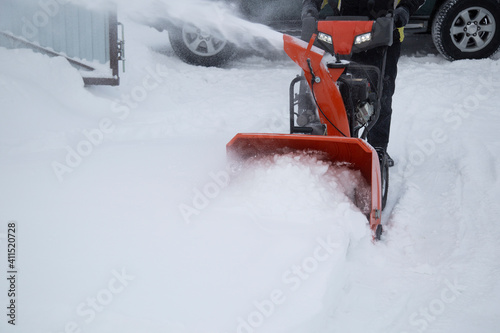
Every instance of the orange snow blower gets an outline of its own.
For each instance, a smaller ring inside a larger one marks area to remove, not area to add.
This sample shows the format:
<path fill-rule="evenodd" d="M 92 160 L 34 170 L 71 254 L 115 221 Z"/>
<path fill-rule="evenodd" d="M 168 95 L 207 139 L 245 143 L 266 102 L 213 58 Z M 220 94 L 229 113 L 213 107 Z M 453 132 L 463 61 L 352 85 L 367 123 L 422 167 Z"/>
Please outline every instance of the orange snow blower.
<path fill-rule="evenodd" d="M 290 85 L 290 134 L 237 134 L 227 145 L 227 151 L 230 158 L 245 159 L 256 156 L 287 153 L 293 151 L 320 151 L 322 156 L 333 163 L 342 162 L 354 170 L 359 170 L 371 188 L 371 196 L 366 213 L 374 238 L 379 240 L 382 232 L 381 213 L 387 197 L 388 183 L 388 166 L 383 155 L 379 155 L 377 151 L 366 142 L 367 134 L 377 120 L 380 112 L 380 103 L 385 62 L 385 51 L 381 68 L 354 62 L 350 57 L 355 53 L 378 47 L 385 49 L 392 44 L 393 28 L 393 19 L 389 16 L 371 20 L 366 17 L 331 17 L 319 22 L 310 17 L 304 20 L 303 27 L 308 27 L 306 41 L 284 34 L 284 48 L 289 57 L 303 70 L 303 74 L 295 78 Z"/>

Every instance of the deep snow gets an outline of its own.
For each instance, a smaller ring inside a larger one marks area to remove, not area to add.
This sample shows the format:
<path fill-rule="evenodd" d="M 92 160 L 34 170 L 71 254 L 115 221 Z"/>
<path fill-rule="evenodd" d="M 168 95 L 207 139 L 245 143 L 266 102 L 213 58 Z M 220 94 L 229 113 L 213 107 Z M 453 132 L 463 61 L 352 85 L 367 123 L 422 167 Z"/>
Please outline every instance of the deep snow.
<path fill-rule="evenodd" d="M 500 283 L 499 166 L 500 144 L 495 131 L 500 121 L 500 63 L 498 59 L 448 62 L 437 56 L 403 57 L 400 63 L 390 150 L 397 164 L 391 170 L 389 204 L 382 217 L 385 231 L 381 242 L 372 243 L 365 217 L 348 201 L 350 175 L 307 156 L 291 156 L 255 162 L 253 166 L 226 169 L 225 144 L 238 132 L 287 132 L 288 85 L 299 69 L 285 58 L 273 61 L 255 57 L 236 59 L 226 68 L 206 68 L 187 65 L 174 56 L 166 34 L 127 21 L 127 70 L 119 87 L 84 87 L 79 73 L 63 59 L 51 58 L 25 50 L 0 50 L 0 238 L 4 253 L 8 221 L 17 221 L 18 304 L 16 327 L 7 324 L 7 279 L 0 279 L 0 301 L 4 310 L 0 326 L 2 332 L 368 332 L 497 332 L 500 321 Z M 3 253 L 0 265 L 7 275 L 7 256 Z"/>

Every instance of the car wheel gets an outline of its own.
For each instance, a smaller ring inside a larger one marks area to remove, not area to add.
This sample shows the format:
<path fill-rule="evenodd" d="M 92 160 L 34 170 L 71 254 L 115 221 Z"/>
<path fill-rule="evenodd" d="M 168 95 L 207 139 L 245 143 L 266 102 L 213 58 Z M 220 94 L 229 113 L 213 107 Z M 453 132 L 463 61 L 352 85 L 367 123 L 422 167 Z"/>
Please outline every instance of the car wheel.
<path fill-rule="evenodd" d="M 222 34 L 215 29 L 210 29 L 200 28 L 190 23 L 186 23 L 179 27 L 175 27 L 169 30 L 169 37 L 171 45 L 176 54 L 183 60 L 188 63 L 196 65 L 209 66 L 220 66 L 224 64 L 233 56 L 235 49 L 233 45 L 226 40 Z"/>
<path fill-rule="evenodd" d="M 500 43 L 500 3 L 495 0 L 448 0 L 439 9 L 434 19 L 432 27 L 432 35 L 435 46 L 442 55 L 449 60 L 468 59 L 477 59 L 489 57 L 499 49 Z"/>

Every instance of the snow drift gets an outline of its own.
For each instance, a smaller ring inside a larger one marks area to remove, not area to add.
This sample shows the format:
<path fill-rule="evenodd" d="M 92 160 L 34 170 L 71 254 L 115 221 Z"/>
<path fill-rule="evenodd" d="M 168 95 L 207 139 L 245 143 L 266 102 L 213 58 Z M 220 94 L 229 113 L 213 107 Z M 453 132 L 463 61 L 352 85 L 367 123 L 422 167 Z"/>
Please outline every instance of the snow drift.
<path fill-rule="evenodd" d="M 385 233 L 381 241 L 373 245 L 364 216 L 348 200 L 351 181 L 343 173 L 310 158 L 289 156 L 256 162 L 234 175 L 226 170 L 225 145 L 236 132 L 287 132 L 288 83 L 299 71 L 291 62 L 256 58 L 238 59 L 225 69 L 192 67 L 183 63 L 171 53 L 164 34 L 130 22 L 128 40 L 128 68 L 119 87 L 84 87 L 79 73 L 63 60 L 25 51 L 0 49 L 0 234 L 3 250 L 9 221 L 17 222 L 19 286 L 16 328 L 7 323 L 6 317 L 0 321 L 1 332 L 138 332 L 471 332 L 497 332 L 498 323 L 500 230 L 498 223 L 500 187 L 498 181 L 500 148 L 497 137 L 500 62 L 496 59 L 449 62 L 435 56 L 401 58 L 390 150 L 397 163 L 391 173 L 388 205 L 383 216 Z M 200 192 L 209 201 L 187 222 L 181 212 L 182 205 L 192 206 Z M 6 306 L 7 279 L 0 280 L 1 302 Z M 68 168 L 58 177 L 56 164 Z"/>

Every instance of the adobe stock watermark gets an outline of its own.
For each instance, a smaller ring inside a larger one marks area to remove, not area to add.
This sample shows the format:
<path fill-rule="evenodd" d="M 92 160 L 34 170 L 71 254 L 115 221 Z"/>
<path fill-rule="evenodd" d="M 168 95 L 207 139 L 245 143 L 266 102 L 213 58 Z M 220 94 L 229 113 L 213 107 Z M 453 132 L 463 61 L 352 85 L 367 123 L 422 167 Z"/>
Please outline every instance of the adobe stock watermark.
<path fill-rule="evenodd" d="M 119 124 L 127 120 L 130 116 L 131 110 L 139 108 L 140 104 L 146 100 L 149 94 L 165 82 L 168 77 L 168 68 L 164 65 L 158 63 L 154 69 L 148 66 L 144 69 L 147 74 L 143 78 L 140 84 L 136 85 L 127 94 L 122 94 L 120 99 L 113 100 L 111 107 L 112 117 L 104 117 L 98 122 L 97 126 L 91 129 L 84 129 L 81 133 L 83 138 L 73 146 L 65 146 L 66 153 L 65 157 L 62 161 L 54 160 L 51 164 L 52 169 L 59 182 L 63 182 L 65 176 L 71 173 L 82 164 L 85 159 L 92 154 L 95 148 L 100 146 L 104 141 L 105 137 L 115 132 Z"/>
<path fill-rule="evenodd" d="M 415 172 L 415 168 L 424 164 L 428 158 L 435 154 L 438 146 L 447 142 L 450 138 L 445 129 L 451 128 L 454 132 L 463 126 L 465 120 L 472 114 L 480 110 L 481 103 L 491 98 L 500 88 L 500 81 L 495 79 L 495 75 L 491 75 L 487 78 L 483 77 L 479 77 L 478 82 L 473 90 L 471 88 L 471 94 L 465 97 L 461 104 L 455 104 L 452 109 L 448 109 L 444 110 L 441 126 L 435 127 L 432 131 L 430 137 L 415 141 L 416 148 L 409 152 L 408 160 L 402 158 L 398 166 L 398 173 L 406 175 L 410 175 Z"/>
<path fill-rule="evenodd" d="M 226 170 L 222 170 L 217 172 L 210 172 L 209 176 L 211 180 L 203 186 L 193 188 L 193 196 L 189 204 L 181 203 L 178 207 L 185 223 L 188 224 L 192 223 L 193 216 L 197 216 L 210 205 L 211 200 L 216 199 L 224 188 L 225 188 L 229 185 L 231 178 L 229 172 Z"/>
<path fill-rule="evenodd" d="M 430 301 L 426 306 L 421 308 L 417 311 L 412 313 L 409 317 L 409 324 L 416 329 L 414 331 L 421 333 L 425 332 L 433 322 L 434 322 L 445 312 L 446 308 L 457 300 L 467 288 L 459 283 L 456 279 L 452 282 L 447 279 L 444 282 L 445 286 L 438 295 L 438 297 Z M 404 333 L 410 333 L 408 332 L 401 332 Z"/>
<path fill-rule="evenodd" d="M 112 276 L 107 283 L 105 287 L 99 290 L 93 295 L 87 298 L 77 305 L 75 312 L 79 319 L 66 322 L 62 330 L 57 331 L 57 333 L 80 333 L 84 331 L 84 326 L 93 322 L 97 316 L 110 306 L 115 299 L 115 297 L 122 293 L 129 285 L 131 281 L 135 280 L 135 276 L 129 275 L 122 267 L 121 271 L 115 270 L 112 271 Z"/>
<path fill-rule="evenodd" d="M 21 30 L 23 35 L 26 39 L 32 39 L 39 34 L 39 30 L 45 27 L 49 24 L 50 20 L 59 14 L 62 10 L 61 6 L 68 4 L 71 0 L 39 0 L 38 3 L 39 10 L 37 10 L 30 18 L 26 18 L 24 15 L 21 19 L 23 23 Z"/>
<path fill-rule="evenodd" d="M 262 300 L 257 300 L 253 302 L 253 310 L 245 316 L 237 318 L 237 322 L 236 333 L 253 333 L 258 331 L 266 322 L 278 310 L 280 305 L 284 304 L 291 295 L 299 290 L 303 283 L 312 277 L 322 264 L 330 259 L 334 253 L 336 253 L 341 246 L 338 242 L 333 241 L 330 234 L 324 238 L 317 238 L 317 244 L 312 253 L 312 255 L 308 256 L 301 260 L 300 264 L 292 264 L 282 275 L 282 282 L 284 287 L 274 289 L 270 292 L 268 297 Z"/>

